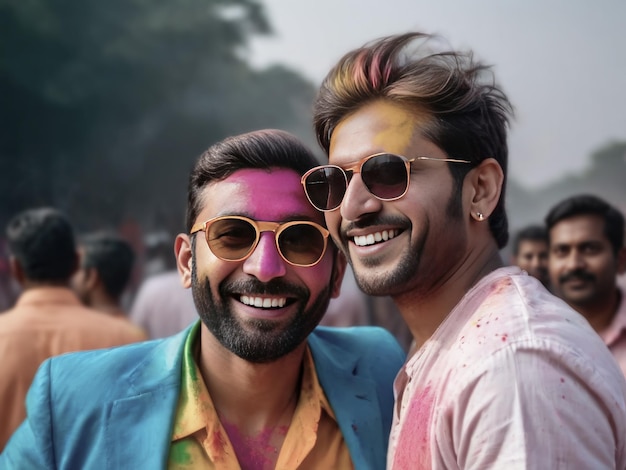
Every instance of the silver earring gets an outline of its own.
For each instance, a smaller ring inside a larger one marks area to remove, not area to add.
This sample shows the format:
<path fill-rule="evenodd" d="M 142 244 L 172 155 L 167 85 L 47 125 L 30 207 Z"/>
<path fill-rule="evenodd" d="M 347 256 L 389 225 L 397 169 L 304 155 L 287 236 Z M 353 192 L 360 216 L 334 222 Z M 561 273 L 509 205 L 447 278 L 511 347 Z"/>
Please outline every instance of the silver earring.
<path fill-rule="evenodd" d="M 484 219 L 484 214 L 480 212 L 476 212 L 476 215 L 479 221 L 483 221 Z"/>

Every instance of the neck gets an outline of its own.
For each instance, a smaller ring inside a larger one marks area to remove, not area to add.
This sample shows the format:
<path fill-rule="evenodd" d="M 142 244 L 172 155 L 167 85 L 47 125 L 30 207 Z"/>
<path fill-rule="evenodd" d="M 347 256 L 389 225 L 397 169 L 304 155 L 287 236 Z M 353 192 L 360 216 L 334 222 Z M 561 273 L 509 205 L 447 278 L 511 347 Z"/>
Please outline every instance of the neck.
<path fill-rule="evenodd" d="M 608 328 L 617 312 L 621 299 L 622 294 L 618 288 L 615 288 L 610 295 L 601 296 L 596 300 L 587 305 L 576 306 L 575 304 L 571 306 L 586 318 L 589 323 L 596 332 L 600 333 Z"/>
<path fill-rule="evenodd" d="M 119 302 L 108 295 L 100 292 L 94 291 L 89 297 L 87 302 L 85 302 L 87 305 L 94 309 L 112 316 L 125 316 L 125 314 L 121 308 Z"/>
<path fill-rule="evenodd" d="M 445 278 L 433 285 L 419 286 L 393 298 L 399 310 L 410 329 L 415 341 L 413 351 L 419 349 L 431 336 L 468 291 L 479 281 L 489 273 L 503 266 L 499 253 L 495 246 L 488 249 L 471 254 Z"/>
<path fill-rule="evenodd" d="M 202 376 L 221 421 L 236 429 L 238 433 L 248 436 L 266 432 L 268 428 L 289 425 L 299 396 L 302 365 L 306 344 L 302 345 L 286 356 L 270 363 L 258 364 L 252 363 L 240 358 L 224 348 L 206 328 L 203 324 L 201 330 L 201 345 L 197 357 Z"/>

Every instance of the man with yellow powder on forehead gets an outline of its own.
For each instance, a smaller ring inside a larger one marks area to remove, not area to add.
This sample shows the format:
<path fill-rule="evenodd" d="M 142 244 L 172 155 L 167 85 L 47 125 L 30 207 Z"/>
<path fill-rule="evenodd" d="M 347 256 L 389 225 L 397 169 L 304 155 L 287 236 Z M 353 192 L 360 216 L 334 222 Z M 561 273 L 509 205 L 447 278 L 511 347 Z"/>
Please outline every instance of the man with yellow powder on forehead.
<path fill-rule="evenodd" d="M 28 416 L 0 456 L 0 468 L 119 469 L 383 469 L 393 402 L 392 381 L 405 355 L 391 334 L 380 328 L 316 328 L 332 296 L 338 295 L 346 260 L 329 241 L 322 214 L 309 205 L 299 180 L 304 172 L 317 163 L 312 153 L 290 134 L 271 129 L 237 136 L 211 146 L 200 158 L 190 177 L 186 233 L 178 235 L 174 248 L 183 285 L 191 288 L 201 321 L 177 336 L 124 348 L 65 356 L 46 362 L 39 371 L 27 399 Z"/>
<path fill-rule="evenodd" d="M 512 105 L 490 75 L 489 68 L 473 59 L 472 54 L 439 48 L 430 36 L 419 32 L 380 39 L 345 55 L 326 77 L 316 99 L 314 120 L 318 139 L 329 156 L 329 164 L 311 170 L 302 179 L 310 202 L 324 213 L 332 238 L 348 258 L 359 286 L 370 295 L 391 295 L 413 334 L 415 346 L 395 381 L 396 404 L 387 460 L 388 469 L 626 469 L 626 382 L 606 347 L 583 318 L 548 291 L 539 281 L 516 267 L 505 267 L 499 253 L 508 237 L 504 190 L 507 167 L 506 131 Z"/>

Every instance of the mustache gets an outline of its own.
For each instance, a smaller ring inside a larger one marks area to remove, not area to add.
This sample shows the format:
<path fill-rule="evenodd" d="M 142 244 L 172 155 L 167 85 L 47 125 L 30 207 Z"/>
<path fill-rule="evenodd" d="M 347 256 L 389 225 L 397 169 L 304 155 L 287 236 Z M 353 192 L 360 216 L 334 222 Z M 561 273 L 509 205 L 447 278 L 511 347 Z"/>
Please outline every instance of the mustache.
<path fill-rule="evenodd" d="M 596 277 L 594 275 L 583 269 L 577 269 L 564 274 L 559 277 L 559 283 L 562 283 L 573 280 L 595 281 Z"/>
<path fill-rule="evenodd" d="M 410 222 L 407 218 L 396 216 L 380 216 L 377 214 L 365 214 L 357 220 L 348 223 L 342 227 L 342 231 L 343 237 L 349 231 L 355 229 L 368 227 L 374 225 L 386 225 L 406 227 L 410 226 Z"/>
<path fill-rule="evenodd" d="M 253 294 L 261 296 L 265 295 L 284 296 L 308 299 L 310 295 L 310 290 L 302 286 L 298 285 L 277 278 L 265 283 L 255 279 L 240 280 L 231 282 L 223 282 L 219 287 L 219 293 L 224 298 L 231 295 L 240 293 Z"/>

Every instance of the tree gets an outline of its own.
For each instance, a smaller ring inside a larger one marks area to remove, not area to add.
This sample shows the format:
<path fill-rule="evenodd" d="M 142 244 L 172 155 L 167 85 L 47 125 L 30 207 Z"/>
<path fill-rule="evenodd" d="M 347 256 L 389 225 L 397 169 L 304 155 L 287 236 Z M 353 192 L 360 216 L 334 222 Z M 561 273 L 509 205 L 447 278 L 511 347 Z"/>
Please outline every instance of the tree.
<path fill-rule="evenodd" d="M 166 224 L 182 229 L 187 174 L 195 158 L 212 143 L 230 134 L 262 127 L 282 127 L 295 133 L 308 135 L 309 105 L 313 97 L 313 86 L 287 69 L 252 70 L 241 56 L 251 35 L 272 33 L 261 5 L 254 0 L 21 0 L 0 0 L 0 115 L 2 133 L 0 139 L 0 196 L 4 202 L 0 220 L 4 225 L 13 212 L 35 205 L 54 205 L 68 212 L 79 228 L 90 229 L 102 226 L 115 226 L 130 218 L 147 229 Z"/>

